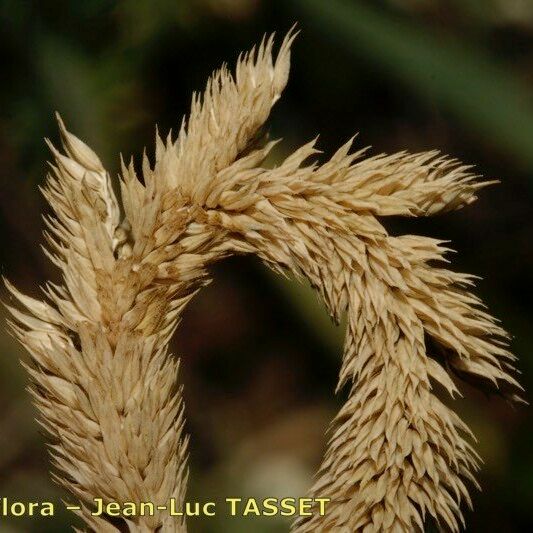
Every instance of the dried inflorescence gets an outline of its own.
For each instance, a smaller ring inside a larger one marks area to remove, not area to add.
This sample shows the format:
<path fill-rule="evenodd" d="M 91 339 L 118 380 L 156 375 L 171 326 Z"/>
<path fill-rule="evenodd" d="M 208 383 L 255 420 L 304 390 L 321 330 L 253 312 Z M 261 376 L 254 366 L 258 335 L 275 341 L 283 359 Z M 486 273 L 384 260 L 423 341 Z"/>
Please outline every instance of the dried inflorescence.
<path fill-rule="evenodd" d="M 473 480 L 478 458 L 465 437 L 469 428 L 431 392 L 437 382 L 453 394 L 456 390 L 450 373 L 493 388 L 516 401 L 520 387 L 511 375 L 513 357 L 506 348 L 507 334 L 483 308 L 481 301 L 468 291 L 473 277 L 435 266 L 446 250 L 442 242 L 422 236 L 390 236 L 378 219 L 389 215 L 424 216 L 460 208 L 472 202 L 481 186 L 464 166 L 435 152 L 364 157 L 365 150 L 350 154 L 351 140 L 322 165 L 305 163 L 316 152 L 314 141 L 301 147 L 273 169 L 262 166 L 274 143 L 258 144 L 259 132 L 287 82 L 293 33 L 288 33 L 274 61 L 272 37 L 239 59 L 234 77 L 224 68 L 211 77 L 203 97 L 194 96 L 191 111 L 176 140 L 156 138 L 155 165 L 145 159 L 140 180 L 132 163 L 123 166 L 121 182 L 123 217 L 107 174 L 97 156 L 59 122 L 65 155 L 51 147 L 55 160 L 44 193 L 56 215 L 47 220 L 50 258 L 63 273 L 62 285 L 46 284 L 46 303 L 24 296 L 8 283 L 10 292 L 26 310 L 11 309 L 14 331 L 31 355 L 32 392 L 43 424 L 55 440 L 51 449 L 58 472 L 56 479 L 84 504 L 80 515 L 96 531 L 114 531 L 126 525 L 130 531 L 185 531 L 185 523 L 161 511 L 154 516 L 128 518 L 122 526 L 89 514 L 93 497 L 110 501 L 184 502 L 187 472 L 181 389 L 176 385 L 177 363 L 166 350 L 186 303 L 209 281 L 208 265 L 231 254 L 256 253 L 270 268 L 307 278 L 318 291 L 335 320 L 348 313 L 345 350 L 338 388 L 349 382 L 349 398 L 335 420 L 329 445 L 311 495 L 332 499 L 326 515 L 296 520 L 294 532 L 423 529 L 428 514 L 444 527 L 457 530 L 461 519 L 460 502 L 469 499 L 464 480 Z"/>

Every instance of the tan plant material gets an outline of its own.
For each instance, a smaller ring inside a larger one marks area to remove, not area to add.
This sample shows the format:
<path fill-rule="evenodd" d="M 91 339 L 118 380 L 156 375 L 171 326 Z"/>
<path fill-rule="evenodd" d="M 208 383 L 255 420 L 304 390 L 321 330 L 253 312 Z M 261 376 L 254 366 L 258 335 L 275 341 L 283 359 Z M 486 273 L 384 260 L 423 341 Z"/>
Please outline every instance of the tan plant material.
<path fill-rule="evenodd" d="M 166 350 L 186 303 L 209 281 L 208 264 L 232 254 L 255 253 L 272 269 L 308 279 L 322 297 L 334 320 L 348 313 L 345 350 L 338 388 L 349 383 L 349 398 L 334 421 L 328 448 L 311 495 L 332 500 L 325 515 L 296 520 L 293 531 L 410 531 L 423 528 L 428 515 L 455 532 L 461 526 L 460 502 L 470 502 L 464 480 L 472 480 L 479 459 L 464 435 L 470 433 L 462 421 L 432 393 L 435 382 L 456 393 L 450 373 L 517 400 L 520 387 L 511 375 L 513 357 L 506 347 L 507 334 L 483 308 L 481 301 L 468 291 L 473 277 L 442 268 L 444 242 L 422 236 L 390 236 L 379 220 L 389 215 L 426 216 L 470 205 L 481 186 L 467 167 L 436 152 L 365 157 L 366 150 L 350 153 L 350 140 L 322 165 L 306 162 L 317 153 L 314 140 L 301 147 L 273 169 L 262 164 L 275 143 L 258 144 L 260 130 L 287 82 L 293 33 L 288 34 L 274 60 L 272 37 L 239 59 L 234 76 L 224 67 L 211 77 L 203 96 L 194 95 L 191 111 L 176 139 L 156 137 L 155 164 L 144 159 L 141 180 L 132 165 L 123 165 L 121 182 L 122 216 L 107 173 L 95 153 L 67 130 L 59 119 L 64 155 L 51 146 L 54 160 L 44 193 L 56 215 L 47 219 L 48 255 L 63 273 L 62 285 L 46 284 L 46 303 L 23 295 L 8 283 L 9 290 L 26 310 L 11 307 L 13 330 L 31 355 L 32 393 L 45 428 L 50 432 L 57 479 L 83 504 L 82 517 L 95 531 L 116 531 L 121 525 L 90 514 L 95 496 L 110 502 L 147 501 L 164 504 L 176 497 L 179 507 L 185 498 L 187 438 L 183 434 L 183 411 L 180 388 L 176 385 L 177 363 Z M 185 531 L 185 523 L 160 510 L 155 516 L 125 518 L 129 531 Z"/>

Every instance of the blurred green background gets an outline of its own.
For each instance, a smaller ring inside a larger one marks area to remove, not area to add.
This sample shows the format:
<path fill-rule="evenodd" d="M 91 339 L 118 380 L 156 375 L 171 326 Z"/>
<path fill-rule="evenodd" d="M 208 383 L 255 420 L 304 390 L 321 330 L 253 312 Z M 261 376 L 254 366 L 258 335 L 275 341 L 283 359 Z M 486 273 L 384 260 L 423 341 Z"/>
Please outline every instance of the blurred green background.
<path fill-rule="evenodd" d="M 373 1 L 321 0 L 197 0 L 47 1 L 0 0 L 0 53 L 3 59 L 0 87 L 0 272 L 32 295 L 39 295 L 38 283 L 59 277 L 41 253 L 41 214 L 47 209 L 36 187 L 43 182 L 48 155 L 42 137 L 58 140 L 52 112 L 59 110 L 71 129 L 98 152 L 113 176 L 119 169 L 118 153 L 140 155 L 144 146 L 152 147 L 155 122 L 164 131 L 177 127 L 189 104 L 192 90 L 202 90 L 209 74 L 225 60 L 233 64 L 239 52 L 259 41 L 264 32 L 284 33 L 297 20 L 302 31 L 294 45 L 291 81 L 269 122 L 271 136 L 285 138 L 277 158 L 320 133 L 319 146 L 328 154 L 358 131 L 358 146 L 372 145 L 375 152 L 437 148 L 474 165 L 480 174 L 501 179 L 501 185 L 482 191 L 480 201 L 465 210 L 430 219 L 410 220 L 388 219 L 385 223 L 392 233 L 416 233 L 453 240 L 453 268 L 481 275 L 478 291 L 514 337 L 513 349 L 520 357 L 523 385 L 533 390 L 533 318 L 531 308 L 533 277 L 533 0 L 391 0 Z M 325 429 L 347 393 L 333 394 L 341 358 L 342 331 L 332 325 L 310 289 L 274 277 L 257 260 L 237 257 L 215 267 L 215 282 L 193 301 L 176 336 L 172 352 L 181 355 L 187 407 L 187 430 L 191 435 L 191 499 L 213 500 L 231 496 L 304 495 L 326 444 Z M 533 523 L 533 468 L 531 410 L 527 407 L 514 408 L 462 385 L 466 398 L 453 404 L 476 433 L 485 465 L 479 477 L 484 492 L 473 492 L 475 512 L 465 511 L 469 531 L 526 531 Z M 51 483 L 44 437 L 36 424 L 19 358 L 26 356 L 1 327 L 0 332 L 0 495 L 14 499 L 59 501 L 64 494 Z M 190 532 L 286 532 L 287 521 L 230 519 L 220 514 L 214 520 L 189 520 Z M 74 518 L 62 511 L 52 520 L 0 518 L 0 532 L 68 531 Z"/>

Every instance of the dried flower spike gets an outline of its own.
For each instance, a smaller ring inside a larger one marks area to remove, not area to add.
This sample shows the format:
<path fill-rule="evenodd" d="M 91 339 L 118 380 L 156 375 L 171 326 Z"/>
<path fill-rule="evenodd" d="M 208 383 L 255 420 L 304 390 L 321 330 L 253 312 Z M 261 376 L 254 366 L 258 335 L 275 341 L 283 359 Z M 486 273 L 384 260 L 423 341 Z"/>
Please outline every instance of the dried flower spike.
<path fill-rule="evenodd" d="M 460 503 L 469 500 L 465 480 L 474 481 L 478 458 L 465 437 L 469 432 L 463 422 L 432 393 L 435 382 L 456 393 L 450 372 L 484 387 L 489 386 L 515 401 L 521 388 L 512 376 L 514 356 L 506 349 L 507 334 L 483 308 L 481 301 L 468 291 L 473 277 L 434 266 L 446 251 L 441 241 L 419 236 L 390 236 L 377 218 L 393 215 L 427 216 L 469 205 L 484 183 L 476 182 L 468 167 L 435 152 L 364 157 L 365 150 L 350 154 L 351 140 L 322 165 L 305 163 L 316 151 L 314 141 L 302 146 L 274 169 L 262 165 L 274 142 L 258 146 L 258 134 L 287 82 L 293 33 L 288 33 L 274 59 L 272 36 L 239 59 L 234 76 L 224 67 L 210 78 L 203 96 L 194 95 L 190 114 L 176 139 L 157 137 L 154 167 L 144 158 L 141 181 L 131 163 L 122 167 L 121 190 L 123 218 L 106 171 L 93 151 L 68 131 L 59 118 L 64 155 L 50 145 L 55 160 L 44 193 L 56 216 L 47 220 L 48 255 L 63 273 L 62 285 L 46 284 L 46 303 L 23 295 L 7 282 L 8 289 L 25 309 L 11 308 L 13 330 L 31 355 L 32 392 L 44 426 L 53 437 L 52 454 L 59 472 L 53 476 L 82 502 L 81 517 L 95 531 L 185 531 L 185 522 L 158 510 L 155 515 L 111 520 L 90 515 L 94 497 L 108 502 L 145 501 L 164 504 L 171 498 L 183 505 L 187 474 L 181 390 L 176 384 L 177 362 L 167 354 L 167 346 L 186 304 L 209 280 L 208 265 L 231 254 L 255 253 L 272 269 L 306 277 L 319 292 L 335 320 L 348 313 L 345 350 L 338 388 L 350 383 L 349 398 L 334 421 L 330 442 L 311 495 L 331 499 L 326 515 L 296 520 L 292 531 L 410 531 L 422 528 L 429 515 L 441 526 L 457 532 L 462 519 Z"/>

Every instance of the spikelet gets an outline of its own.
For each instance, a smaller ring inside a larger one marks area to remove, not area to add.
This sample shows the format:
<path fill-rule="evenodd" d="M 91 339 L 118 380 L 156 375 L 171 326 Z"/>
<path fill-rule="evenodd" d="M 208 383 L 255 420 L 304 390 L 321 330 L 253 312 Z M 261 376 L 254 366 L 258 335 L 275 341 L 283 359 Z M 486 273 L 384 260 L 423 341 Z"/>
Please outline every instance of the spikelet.
<path fill-rule="evenodd" d="M 63 273 L 63 285 L 48 284 L 45 289 L 49 302 L 43 302 L 23 295 L 7 282 L 11 294 L 25 308 L 24 312 L 8 307 L 15 320 L 11 328 L 31 355 L 33 364 L 27 367 L 33 382 L 31 392 L 41 415 L 41 423 L 52 436 L 51 453 L 59 471 L 55 478 L 81 500 L 80 514 L 95 531 L 120 531 L 108 521 L 91 514 L 94 497 L 102 498 L 106 502 L 151 502 L 165 504 L 174 497 L 180 506 L 185 494 L 187 439 L 182 436 L 183 408 L 180 389 L 176 386 L 177 362 L 167 355 L 168 340 L 179 310 L 190 297 L 188 290 L 177 294 L 177 286 L 156 287 L 153 281 L 158 268 L 127 248 L 124 229 L 119 224 L 120 212 L 107 174 L 94 152 L 69 132 L 59 120 L 66 156 L 50 145 L 55 159 L 44 193 L 56 216 L 47 220 L 50 257 Z M 169 531 L 185 531 L 184 523 L 163 513 L 128 521 L 129 531 L 153 531 L 162 526 Z M 145 249 L 153 236 L 139 237 L 136 245 Z"/>
<path fill-rule="evenodd" d="M 461 502 L 470 503 L 466 482 L 473 482 L 479 459 L 469 442 L 470 432 L 458 416 L 432 393 L 436 383 L 453 395 L 458 392 L 450 374 L 494 390 L 511 400 L 519 400 L 520 386 L 512 376 L 514 356 L 506 349 L 507 335 L 469 290 L 473 277 L 437 266 L 447 250 L 443 242 L 421 236 L 390 236 L 378 218 L 392 215 L 425 216 L 461 208 L 475 200 L 477 191 L 491 182 L 478 182 L 467 167 L 435 152 L 364 157 L 366 150 L 350 152 L 352 141 L 347 142 L 325 164 L 306 163 L 317 151 L 314 141 L 302 146 L 275 168 L 265 168 L 262 163 L 275 143 L 258 146 L 258 134 L 287 82 L 293 32 L 289 32 L 274 60 L 272 36 L 238 60 L 235 77 L 224 67 L 212 76 L 202 97 L 194 96 L 189 117 L 175 140 L 157 137 L 154 168 L 145 157 L 141 181 L 132 164 L 122 166 L 123 221 L 107 175 L 95 153 L 60 125 L 66 156 L 52 148 L 55 160 L 45 193 L 56 215 L 47 221 L 51 258 L 63 272 L 63 285 L 47 285 L 48 304 L 23 295 L 7 282 L 10 291 L 26 310 L 12 308 L 13 329 L 32 357 L 33 396 L 42 416 L 41 421 L 55 439 L 51 449 L 59 472 L 55 477 L 83 502 L 82 516 L 95 531 L 116 531 L 118 525 L 90 515 L 92 497 L 121 502 L 184 500 L 187 472 L 181 389 L 176 387 L 177 362 L 166 354 L 168 342 L 188 301 L 209 281 L 208 265 L 232 254 L 256 254 L 273 270 L 307 278 L 320 294 L 335 321 L 348 314 L 345 351 L 337 389 L 349 384 L 349 396 L 333 423 L 329 445 L 310 496 L 332 499 L 326 515 L 298 518 L 291 529 L 297 533 L 325 531 L 422 531 L 428 517 L 455 532 L 462 522 Z M 185 531 L 185 523 L 159 511 L 156 516 L 127 518 L 119 527 L 134 531 Z"/>

